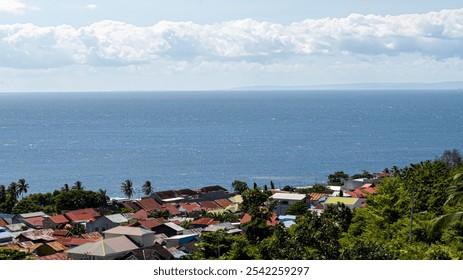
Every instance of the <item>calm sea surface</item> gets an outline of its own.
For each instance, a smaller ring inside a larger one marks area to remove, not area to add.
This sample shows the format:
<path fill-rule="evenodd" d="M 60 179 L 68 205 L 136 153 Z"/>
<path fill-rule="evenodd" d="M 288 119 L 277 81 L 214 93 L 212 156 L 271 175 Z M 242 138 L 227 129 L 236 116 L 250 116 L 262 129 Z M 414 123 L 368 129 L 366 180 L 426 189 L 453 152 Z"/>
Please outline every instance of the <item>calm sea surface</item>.
<path fill-rule="evenodd" d="M 262 185 L 274 181 L 276 186 L 312 184 L 316 182 L 325 182 L 328 174 L 341 170 L 351 175 L 365 170 L 376 172 L 395 165 L 401 167 L 424 160 L 437 158 L 445 149 L 456 148 L 463 152 L 463 93 L 456 91 L 282 91 L 263 92 L 247 92 L 66 93 L 0 94 L 0 184 L 6 185 L 23 177 L 30 185 L 30 192 L 49 192 L 80 180 L 86 189 L 106 188 L 110 196 L 121 196 L 120 184 L 130 178 L 138 189 L 146 180 L 150 180 L 157 190 L 201 187 L 216 184 L 229 188 L 234 179 Z"/>

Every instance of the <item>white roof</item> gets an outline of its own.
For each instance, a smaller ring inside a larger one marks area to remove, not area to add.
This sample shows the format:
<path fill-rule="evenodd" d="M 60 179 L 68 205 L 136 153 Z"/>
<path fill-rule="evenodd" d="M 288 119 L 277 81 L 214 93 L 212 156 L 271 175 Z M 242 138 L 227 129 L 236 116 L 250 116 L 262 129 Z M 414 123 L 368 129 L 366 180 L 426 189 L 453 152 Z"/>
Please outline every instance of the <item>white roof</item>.
<path fill-rule="evenodd" d="M 67 253 L 84 255 L 99 256 L 105 256 L 114 254 L 134 250 L 139 248 L 125 236 L 116 237 L 107 239 L 102 239 L 98 241 L 81 245 L 71 249 L 67 251 Z"/>
<path fill-rule="evenodd" d="M 104 216 L 108 219 L 113 222 L 117 224 L 128 222 L 128 219 L 121 214 L 112 214 L 114 215 L 110 215 Z"/>
<path fill-rule="evenodd" d="M 140 227 L 139 227 L 119 226 L 118 226 L 111 229 L 107 230 L 102 233 L 107 234 L 118 234 L 123 235 L 142 236 L 148 234 L 154 234 L 154 232 L 152 231 L 150 231 Z"/>
<path fill-rule="evenodd" d="M 173 229 L 178 232 L 179 231 L 183 231 L 186 229 L 176 224 L 171 222 L 168 222 L 163 224 Z"/>
<path fill-rule="evenodd" d="M 291 193 L 275 193 L 270 197 L 276 200 L 295 200 L 300 201 L 306 198 L 306 196 L 305 194 Z"/>

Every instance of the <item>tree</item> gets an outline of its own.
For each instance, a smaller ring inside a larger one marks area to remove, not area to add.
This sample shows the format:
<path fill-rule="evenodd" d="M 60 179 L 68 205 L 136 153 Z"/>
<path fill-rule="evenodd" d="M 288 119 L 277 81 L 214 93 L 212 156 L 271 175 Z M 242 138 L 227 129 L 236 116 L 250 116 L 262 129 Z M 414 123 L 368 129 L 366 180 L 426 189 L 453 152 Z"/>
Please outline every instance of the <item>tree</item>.
<path fill-rule="evenodd" d="M 107 196 L 107 191 L 108 190 L 104 189 L 101 188 L 97 191 L 104 196 L 106 201 L 109 201 L 110 199 L 108 195 Z"/>
<path fill-rule="evenodd" d="M 233 184 L 231 184 L 235 192 L 239 193 L 237 194 L 241 194 L 245 191 L 249 189 L 247 183 L 242 181 L 236 180 L 231 183 Z"/>
<path fill-rule="evenodd" d="M 70 190 L 69 186 L 66 182 L 63 187 L 62 186 L 61 191 L 65 192 Z"/>
<path fill-rule="evenodd" d="M 143 184 L 142 188 L 142 192 L 147 196 L 151 195 L 152 191 L 153 193 L 153 188 L 151 182 L 149 181 L 147 181 Z"/>
<path fill-rule="evenodd" d="M 329 175 L 328 178 L 328 184 L 335 185 L 342 185 L 346 179 L 347 180 L 349 177 L 350 176 L 342 171 L 338 171 L 334 173 Z"/>
<path fill-rule="evenodd" d="M 4 201 L 5 203 L 7 193 L 6 192 L 6 187 L 4 185 L 0 185 L 0 203 L 1 205 Z"/>
<path fill-rule="evenodd" d="M 60 192 L 56 195 L 54 199 L 55 203 L 55 207 L 57 212 L 69 210 L 73 210 L 87 208 L 99 208 L 107 206 L 107 202 L 105 196 L 101 193 L 88 190 L 71 190 L 67 192 Z"/>
<path fill-rule="evenodd" d="M 72 189 L 75 190 L 84 190 L 84 188 L 81 181 L 76 181 L 73 186 Z"/>
<path fill-rule="evenodd" d="M 456 149 L 452 149 L 454 150 L 445 150 L 441 156 L 440 155 L 439 160 L 445 163 L 450 169 L 454 169 L 459 167 L 463 165 L 463 158 L 459 151 Z"/>
<path fill-rule="evenodd" d="M 275 185 L 274 185 L 273 181 L 270 181 L 270 185 L 272 190 L 275 189 Z"/>
<path fill-rule="evenodd" d="M 4 248 L 0 248 L 0 260 L 23 260 L 30 259 L 30 253 L 25 252 L 17 250 Z"/>
<path fill-rule="evenodd" d="M 306 201 L 299 201 L 295 203 L 291 205 L 290 205 L 286 212 L 287 215 L 296 215 L 296 216 L 305 214 L 308 209 L 309 209 L 305 202 Z"/>
<path fill-rule="evenodd" d="M 133 183 L 131 180 L 126 180 L 122 183 L 121 188 L 121 190 L 124 195 L 129 199 L 131 199 L 132 198 L 134 194 L 134 190 Z"/>
<path fill-rule="evenodd" d="M 21 196 L 21 198 L 23 198 L 23 194 L 27 193 L 29 186 L 26 182 L 25 179 L 22 178 L 18 180 L 17 187 L 18 194 L 22 195 Z"/>

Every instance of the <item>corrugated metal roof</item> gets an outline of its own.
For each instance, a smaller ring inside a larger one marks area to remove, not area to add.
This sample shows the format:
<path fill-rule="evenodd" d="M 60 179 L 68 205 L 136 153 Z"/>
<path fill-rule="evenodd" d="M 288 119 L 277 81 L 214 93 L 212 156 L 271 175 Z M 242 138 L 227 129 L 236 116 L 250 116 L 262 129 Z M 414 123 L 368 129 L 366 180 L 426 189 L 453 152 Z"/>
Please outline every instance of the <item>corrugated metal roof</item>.
<path fill-rule="evenodd" d="M 48 215 L 41 211 L 37 211 L 39 212 L 34 212 L 19 214 L 20 217 L 24 219 L 36 217 L 48 217 Z"/>
<path fill-rule="evenodd" d="M 69 254 L 74 254 L 94 256 L 104 257 L 110 255 L 118 253 L 126 252 L 137 249 L 139 248 L 125 236 L 119 236 L 113 238 L 103 239 L 99 241 L 91 243 L 84 244 L 71 249 L 66 252 Z"/>
<path fill-rule="evenodd" d="M 129 220 L 122 215 L 120 214 L 113 214 L 111 215 L 106 215 L 105 217 L 114 223 L 118 224 L 123 223 L 127 223 L 128 221 Z"/>
<path fill-rule="evenodd" d="M 64 224 L 69 223 L 69 220 L 63 215 L 58 215 L 54 216 L 50 216 L 49 218 L 56 224 Z"/>
<path fill-rule="evenodd" d="M 291 193 L 285 193 L 281 192 L 279 193 L 275 193 L 270 197 L 276 200 L 295 200 L 300 201 L 305 199 L 306 197 L 306 195 L 305 194 Z"/>
<path fill-rule="evenodd" d="M 149 230 L 144 229 L 140 227 L 139 227 L 119 226 L 105 231 L 102 233 L 107 234 L 118 234 L 125 235 L 142 236 L 148 234 L 150 234 L 155 233 Z"/>

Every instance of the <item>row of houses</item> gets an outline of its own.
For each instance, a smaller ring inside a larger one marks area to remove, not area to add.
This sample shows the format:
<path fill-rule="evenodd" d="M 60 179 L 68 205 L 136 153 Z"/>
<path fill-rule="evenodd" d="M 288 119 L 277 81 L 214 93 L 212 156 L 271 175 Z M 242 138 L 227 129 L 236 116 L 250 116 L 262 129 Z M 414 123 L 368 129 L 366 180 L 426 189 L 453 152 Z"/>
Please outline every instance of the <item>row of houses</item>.
<path fill-rule="evenodd" d="M 148 197 L 132 200 L 113 200 L 114 204 L 124 210 L 123 212 L 104 215 L 95 209 L 91 208 L 68 211 L 62 214 L 50 216 L 42 212 L 26 213 L 17 215 L 7 214 L 0 214 L 0 246 L 31 253 L 38 259 L 173 259 L 180 258 L 195 252 L 202 233 L 223 230 L 230 234 L 241 234 L 252 217 L 246 213 L 241 213 L 238 219 L 222 223 L 211 218 L 202 217 L 205 212 L 219 213 L 239 211 L 239 205 L 242 201 L 241 197 L 218 186 L 212 186 L 197 191 L 185 190 L 157 192 Z M 267 220 L 267 225 L 272 227 L 282 223 L 286 228 L 295 223 L 296 216 L 286 215 L 287 209 L 296 202 L 303 201 L 313 211 L 322 212 L 327 205 L 340 202 L 352 209 L 364 206 L 366 196 L 376 190 L 375 185 L 364 185 L 347 193 L 344 197 L 313 193 L 309 195 L 273 190 L 272 198 L 278 202 L 271 219 Z M 72 234 L 71 228 L 77 225 L 84 229 L 86 233 Z M 153 218 L 152 213 L 167 212 L 169 218 Z"/>

